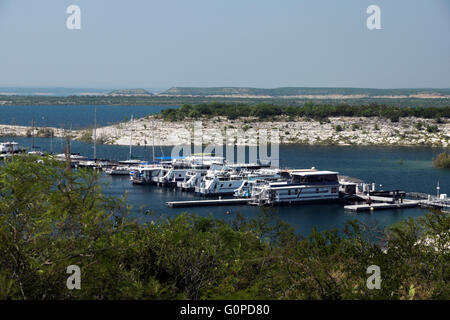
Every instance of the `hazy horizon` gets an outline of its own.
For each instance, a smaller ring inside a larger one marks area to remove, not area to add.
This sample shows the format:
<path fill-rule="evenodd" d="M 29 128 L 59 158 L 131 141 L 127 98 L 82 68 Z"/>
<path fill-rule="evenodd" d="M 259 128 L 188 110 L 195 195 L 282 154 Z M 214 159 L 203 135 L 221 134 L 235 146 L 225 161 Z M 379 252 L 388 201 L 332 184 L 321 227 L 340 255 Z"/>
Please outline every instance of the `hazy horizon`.
<path fill-rule="evenodd" d="M 205 87 L 188 85 L 180 86 L 174 86 L 161 87 L 157 88 L 153 87 L 125 86 L 107 87 L 71 86 L 34 86 L 36 85 L 22 86 L 6 85 L 4 86 L 0 86 L 0 89 L 68 89 L 73 89 L 80 90 L 84 89 L 95 90 L 93 89 L 102 90 L 109 90 L 132 89 L 138 89 L 151 90 L 155 89 L 160 90 L 167 90 L 171 88 L 179 87 L 190 88 L 188 87 L 197 88 L 238 88 L 261 89 L 269 89 L 292 88 L 311 88 L 336 89 L 340 88 L 357 89 L 365 89 L 388 90 L 395 90 L 412 89 L 417 90 L 424 89 L 428 90 L 435 89 L 450 89 L 450 86 L 446 87 L 378 87 L 380 88 L 372 87 L 341 86 L 293 86 L 271 87 L 263 87 L 241 86 L 234 85 L 224 86 L 203 86 Z"/>

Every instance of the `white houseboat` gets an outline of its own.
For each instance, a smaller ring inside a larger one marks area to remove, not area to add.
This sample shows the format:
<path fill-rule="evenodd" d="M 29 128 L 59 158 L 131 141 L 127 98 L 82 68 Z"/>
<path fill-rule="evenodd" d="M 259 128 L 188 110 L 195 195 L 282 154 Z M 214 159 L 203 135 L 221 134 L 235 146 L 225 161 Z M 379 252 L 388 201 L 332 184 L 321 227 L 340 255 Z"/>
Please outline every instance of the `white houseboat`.
<path fill-rule="evenodd" d="M 282 178 L 281 172 L 282 173 L 279 169 L 268 169 L 264 168 L 259 170 L 254 171 L 247 174 L 247 179 L 242 182 L 241 186 L 235 190 L 234 195 L 236 197 L 242 198 L 246 198 L 250 197 L 253 187 L 263 184 L 269 181 L 276 181 Z"/>
<path fill-rule="evenodd" d="M 163 168 L 161 165 L 142 165 L 130 171 L 130 180 L 131 180 L 133 184 L 156 184 L 157 182 L 157 178 Z"/>
<path fill-rule="evenodd" d="M 304 202 L 325 201 L 339 200 L 339 187 L 338 172 L 308 170 L 306 171 L 294 171 L 290 173 L 291 178 L 290 181 L 278 182 L 268 182 L 254 187 L 252 191 L 250 203 L 258 205 L 265 205 L 288 204 Z"/>
<path fill-rule="evenodd" d="M 0 154 L 9 154 L 22 152 L 26 149 L 20 147 L 19 143 L 15 142 L 1 142 L 0 145 Z"/>
<path fill-rule="evenodd" d="M 248 191 L 248 180 L 253 180 L 276 179 L 280 178 L 279 171 L 275 169 L 244 170 L 238 170 L 234 167 L 227 167 L 220 171 L 210 171 L 204 178 L 200 186 L 195 189 L 198 194 L 205 196 L 211 196 L 234 195 L 236 190 L 240 188 Z"/>
<path fill-rule="evenodd" d="M 201 169 L 195 169 L 193 170 L 189 170 L 186 174 L 184 180 L 182 181 L 177 182 L 177 187 L 184 191 L 191 191 L 196 189 L 194 188 L 200 186 L 200 185 L 207 173 L 207 170 Z"/>
<path fill-rule="evenodd" d="M 123 165 L 118 165 L 120 166 L 114 166 L 110 168 L 105 169 L 104 172 L 109 175 L 118 176 L 122 176 L 129 175 L 131 170 L 132 170 L 131 167 Z"/>

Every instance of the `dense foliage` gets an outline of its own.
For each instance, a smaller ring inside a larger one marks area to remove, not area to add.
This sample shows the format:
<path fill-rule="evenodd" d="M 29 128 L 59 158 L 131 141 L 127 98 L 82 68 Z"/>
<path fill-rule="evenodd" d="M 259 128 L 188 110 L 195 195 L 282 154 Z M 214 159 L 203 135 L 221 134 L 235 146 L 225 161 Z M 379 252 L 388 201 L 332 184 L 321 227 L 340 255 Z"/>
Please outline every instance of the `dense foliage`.
<path fill-rule="evenodd" d="M 279 116 L 302 117 L 307 117 L 319 119 L 330 117 L 342 116 L 353 117 L 375 117 L 377 116 L 391 119 L 393 121 L 397 121 L 401 117 L 444 118 L 450 118 L 450 106 L 444 107 L 433 107 L 427 108 L 419 107 L 415 108 L 411 107 L 398 107 L 375 104 L 355 106 L 346 104 L 334 105 L 323 104 L 317 105 L 309 101 L 302 106 L 295 106 L 277 105 L 261 103 L 256 105 L 215 103 L 192 105 L 186 104 L 177 109 L 168 109 L 162 110 L 161 115 L 162 118 L 173 121 L 189 118 L 223 116 L 229 119 L 235 119 L 239 117 L 255 117 L 259 119 L 265 119 Z"/>
<path fill-rule="evenodd" d="M 306 238 L 299 237 L 286 223 L 271 220 L 269 212 L 249 221 L 240 215 L 230 222 L 185 213 L 169 219 L 159 218 L 148 224 L 137 224 L 130 219 L 123 199 L 114 199 L 103 196 L 96 172 L 82 170 L 71 172 L 65 170 L 64 166 L 48 159 L 38 164 L 35 159 L 22 157 L 9 162 L 0 168 L 0 299 L 221 299 L 225 298 L 256 299 L 450 299 L 449 214 L 435 212 L 415 221 L 409 220 L 399 224 L 380 234 L 351 222 L 342 235 L 336 231 L 315 232 Z M 81 290 L 68 290 L 66 267 L 77 264 L 81 269 Z M 369 290 L 366 285 L 367 267 L 377 264 L 381 269 L 381 289 Z"/>
<path fill-rule="evenodd" d="M 444 152 L 440 154 L 434 159 L 433 160 L 433 165 L 438 168 L 443 168 L 450 169 L 450 157 L 448 153 L 449 152 Z"/>
<path fill-rule="evenodd" d="M 213 95 L 243 95 L 266 96 L 287 96 L 310 95 L 357 95 L 380 96 L 400 96 L 424 94 L 450 95 L 450 89 L 384 89 L 362 88 L 354 88 L 312 87 L 292 87 L 270 88 L 227 87 L 209 87 L 205 88 L 193 87 L 174 87 L 164 92 L 164 94 L 202 96 Z"/>

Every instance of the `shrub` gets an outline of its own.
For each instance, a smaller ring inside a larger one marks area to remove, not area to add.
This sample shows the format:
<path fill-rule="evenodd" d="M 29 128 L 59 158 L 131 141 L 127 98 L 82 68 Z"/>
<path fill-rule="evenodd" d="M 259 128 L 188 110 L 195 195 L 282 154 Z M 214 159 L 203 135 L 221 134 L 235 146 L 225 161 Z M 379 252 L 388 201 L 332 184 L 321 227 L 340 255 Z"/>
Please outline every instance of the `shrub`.
<path fill-rule="evenodd" d="M 450 157 L 448 153 L 446 152 L 444 152 L 440 154 L 435 158 L 433 160 L 433 165 L 438 168 L 443 168 L 450 169 Z"/>
<path fill-rule="evenodd" d="M 46 138 L 54 136 L 54 133 L 52 129 L 48 128 L 43 128 L 41 129 L 37 132 L 38 137 L 39 136 L 42 137 L 46 137 Z"/>
<path fill-rule="evenodd" d="M 423 128 L 423 123 L 420 121 L 419 121 L 415 123 L 415 128 L 418 130 L 422 130 Z"/>
<path fill-rule="evenodd" d="M 437 133 L 439 130 L 437 125 L 427 125 L 426 129 L 428 133 Z"/>
<path fill-rule="evenodd" d="M 80 141 L 87 143 L 93 143 L 92 131 L 90 130 L 84 130 L 82 134 L 78 139 Z"/>

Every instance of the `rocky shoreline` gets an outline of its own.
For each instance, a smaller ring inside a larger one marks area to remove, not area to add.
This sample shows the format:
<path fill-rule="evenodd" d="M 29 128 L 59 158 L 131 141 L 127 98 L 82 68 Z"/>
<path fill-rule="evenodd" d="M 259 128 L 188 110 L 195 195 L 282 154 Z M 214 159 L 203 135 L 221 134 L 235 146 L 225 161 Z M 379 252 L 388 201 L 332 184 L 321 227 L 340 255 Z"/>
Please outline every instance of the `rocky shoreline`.
<path fill-rule="evenodd" d="M 258 121 L 253 118 L 231 120 L 223 118 L 204 119 L 200 122 L 193 120 L 184 120 L 180 122 L 169 122 L 151 116 L 109 126 L 97 128 L 97 142 L 112 145 L 129 145 L 131 130 L 133 131 L 132 144 L 136 146 L 149 146 L 153 145 L 168 146 L 189 144 L 200 134 L 203 144 L 221 144 L 256 145 L 258 141 L 258 135 L 263 140 L 262 132 L 274 133 L 278 132 L 279 144 L 328 145 L 353 145 L 366 146 L 370 145 L 397 146 L 419 146 L 450 147 L 450 122 L 446 119 L 438 121 L 432 119 L 410 118 L 400 118 L 398 122 L 392 122 L 388 119 L 382 118 L 347 117 L 336 117 L 321 121 L 306 118 L 286 119 L 275 121 Z M 87 142 L 92 141 L 92 130 L 65 130 L 57 128 L 49 128 L 35 127 L 34 136 L 50 137 L 52 132 L 54 137 L 65 137 L 69 132 L 73 139 Z M 0 135 L 5 136 L 33 136 L 32 127 L 21 126 L 0 125 Z"/>

